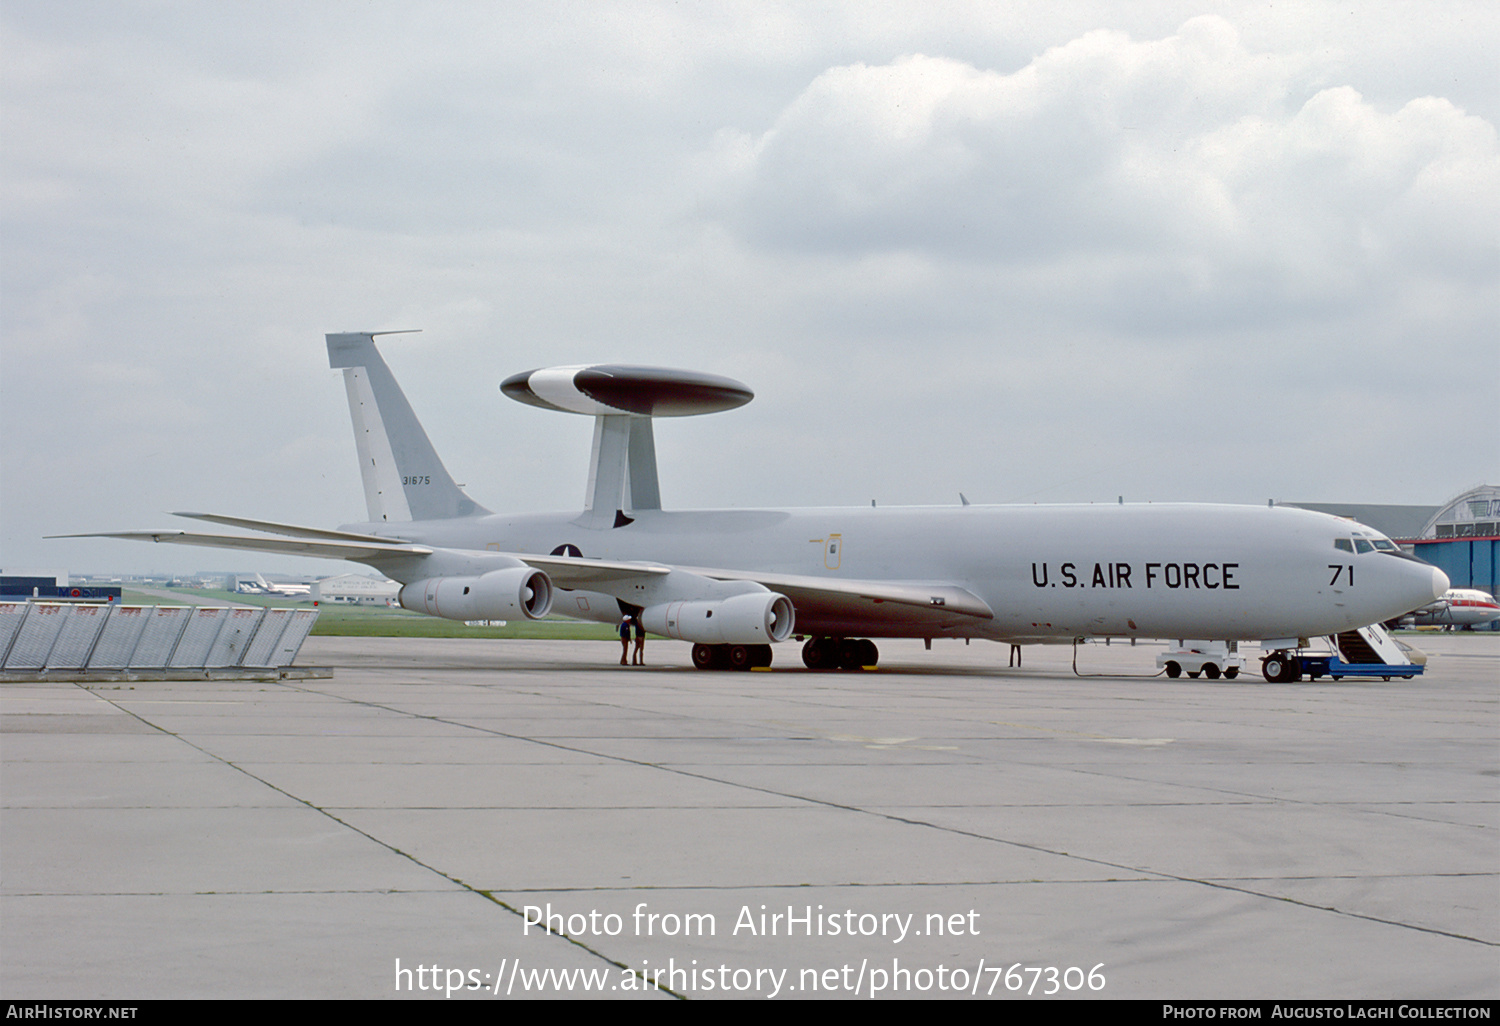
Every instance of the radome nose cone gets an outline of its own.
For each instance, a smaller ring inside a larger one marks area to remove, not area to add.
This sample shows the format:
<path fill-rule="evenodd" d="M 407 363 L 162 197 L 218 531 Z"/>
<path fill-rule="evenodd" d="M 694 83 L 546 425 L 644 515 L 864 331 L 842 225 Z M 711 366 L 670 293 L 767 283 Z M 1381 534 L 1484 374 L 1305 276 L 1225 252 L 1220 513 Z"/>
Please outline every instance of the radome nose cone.
<path fill-rule="evenodd" d="M 1439 568 L 1433 566 L 1432 575 L 1433 601 L 1437 600 L 1450 589 L 1451 585 L 1449 577 Z"/>

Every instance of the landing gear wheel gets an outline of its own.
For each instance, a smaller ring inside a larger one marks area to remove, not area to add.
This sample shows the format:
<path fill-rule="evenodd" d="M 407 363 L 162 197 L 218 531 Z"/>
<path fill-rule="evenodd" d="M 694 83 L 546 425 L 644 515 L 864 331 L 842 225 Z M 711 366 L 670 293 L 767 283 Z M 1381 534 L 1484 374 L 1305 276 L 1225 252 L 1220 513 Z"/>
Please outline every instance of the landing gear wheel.
<path fill-rule="evenodd" d="M 752 667 L 761 668 L 767 668 L 771 666 L 773 657 L 772 645 L 767 644 L 751 645 Z"/>
<path fill-rule="evenodd" d="M 1182 670 L 1180 664 L 1175 661 L 1169 661 L 1165 666 L 1166 677 L 1176 679 L 1181 676 Z"/>
<path fill-rule="evenodd" d="M 721 665 L 719 657 L 718 647 L 700 643 L 692 646 L 692 660 L 696 669 L 703 670 L 717 669 Z"/>
<path fill-rule="evenodd" d="M 1216 664 L 1204 664 L 1202 671 L 1204 675 L 1207 679 L 1214 680 L 1219 679 L 1221 672 L 1219 668 Z"/>
<path fill-rule="evenodd" d="M 1278 650 L 1263 660 L 1263 675 L 1268 682 L 1275 683 L 1290 683 L 1299 681 L 1301 677 L 1300 661 L 1296 658 Z"/>
<path fill-rule="evenodd" d="M 867 639 L 843 639 L 838 642 L 837 655 L 838 665 L 845 670 L 859 670 L 876 665 L 879 657 L 878 649 L 873 642 Z"/>
<path fill-rule="evenodd" d="M 816 637 L 808 639 L 802 650 L 802 658 L 805 665 L 812 670 L 830 670 L 836 668 L 838 661 L 838 647 L 835 639 Z"/>
<path fill-rule="evenodd" d="M 734 645 L 728 647 L 728 664 L 730 668 L 740 671 L 747 671 L 754 665 L 752 649 L 756 646 Z"/>

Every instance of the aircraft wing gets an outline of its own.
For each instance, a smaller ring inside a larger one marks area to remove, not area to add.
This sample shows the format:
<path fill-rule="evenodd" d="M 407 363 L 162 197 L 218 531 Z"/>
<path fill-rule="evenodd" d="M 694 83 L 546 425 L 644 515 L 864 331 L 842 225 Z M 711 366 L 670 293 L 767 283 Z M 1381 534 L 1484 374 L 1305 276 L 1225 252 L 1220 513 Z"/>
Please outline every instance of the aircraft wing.
<path fill-rule="evenodd" d="M 951 625 L 973 619 L 993 619 L 994 613 L 978 595 L 951 583 L 899 582 L 833 579 L 801 575 L 643 563 L 621 562 L 575 557 L 506 553 L 545 573 L 561 588 L 601 587 L 608 593 L 609 585 L 640 577 L 667 575 L 674 570 L 715 580 L 753 582 L 787 596 L 796 608 L 798 625 L 833 627 L 845 624 L 852 630 L 868 624 Z"/>
<path fill-rule="evenodd" d="M 284 523 L 215 514 L 188 512 L 172 512 L 174 516 L 203 520 L 229 526 L 305 538 L 366 542 L 370 541 L 407 543 L 406 539 L 393 536 L 381 536 L 315 528 Z"/>
<path fill-rule="evenodd" d="M 99 537 L 300 555 L 367 562 L 373 558 L 393 556 L 423 556 L 433 554 L 436 548 L 395 539 L 211 514 L 180 513 L 176 515 L 290 535 L 285 538 L 260 536 L 204 534 L 175 530 L 107 532 L 49 536 L 55 538 Z M 670 573 L 672 568 L 656 564 L 623 562 L 563 556 L 547 556 L 474 550 L 476 555 L 510 557 L 542 570 L 560 587 L 573 588 Z"/>
<path fill-rule="evenodd" d="M 368 536 L 346 536 L 370 538 L 366 541 L 336 541 L 305 537 L 285 538 L 201 534 L 172 530 L 74 534 L 48 537 L 55 538 L 99 537 L 268 552 L 360 561 L 387 556 L 421 556 L 431 554 L 434 550 L 429 547 L 403 542 L 378 541 Z"/>
<path fill-rule="evenodd" d="M 951 620 L 955 615 L 983 619 L 994 619 L 994 612 L 982 598 L 957 585 L 946 583 L 853 580 L 751 571 L 683 567 L 679 569 L 716 579 L 752 581 L 786 595 L 798 610 L 799 618 L 816 610 L 837 616 L 887 614 L 883 619 Z M 886 603 L 900 608 L 890 610 L 879 610 Z"/>
<path fill-rule="evenodd" d="M 536 569 L 544 571 L 554 584 L 566 589 L 585 588 L 589 585 L 620 581 L 643 576 L 659 576 L 669 574 L 673 568 L 659 564 L 623 562 L 564 556 L 541 556 L 518 553 L 505 553 Z"/>
<path fill-rule="evenodd" d="M 615 561 L 566 556 L 484 551 L 484 555 L 513 558 L 546 573 L 559 588 L 574 589 L 604 586 L 638 578 L 665 576 L 675 569 L 716 580 L 754 582 L 787 596 L 796 607 L 800 623 L 858 627 L 873 622 L 938 625 L 972 618 L 993 619 L 994 613 L 980 597 L 956 584 L 937 582 L 867 581 L 718 568 L 678 567 L 656 563 Z M 432 555 L 436 548 L 396 539 L 214 514 L 178 513 L 186 517 L 264 531 L 286 537 L 204 534 L 175 530 L 92 533 L 51 537 L 99 537 L 310 556 L 363 562 L 390 557 Z"/>

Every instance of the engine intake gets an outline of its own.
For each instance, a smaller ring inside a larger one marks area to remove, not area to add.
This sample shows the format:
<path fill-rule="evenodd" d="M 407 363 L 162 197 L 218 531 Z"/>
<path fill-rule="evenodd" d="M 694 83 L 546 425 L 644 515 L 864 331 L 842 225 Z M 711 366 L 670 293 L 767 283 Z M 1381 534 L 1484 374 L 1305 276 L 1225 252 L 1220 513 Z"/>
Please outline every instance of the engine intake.
<path fill-rule="evenodd" d="M 405 585 L 399 593 L 400 606 L 407 609 L 454 620 L 511 619 L 522 617 L 536 620 L 547 615 L 552 604 L 553 586 L 545 572 L 527 567 L 512 567 L 494 571 L 475 577 L 441 577 L 425 579 Z"/>
<path fill-rule="evenodd" d="M 702 600 L 664 603 L 646 608 L 641 617 L 643 625 L 652 633 L 701 644 L 761 644 L 786 640 L 794 630 L 795 614 L 791 601 L 783 595 L 771 592 L 753 592 L 715 601 Z"/>

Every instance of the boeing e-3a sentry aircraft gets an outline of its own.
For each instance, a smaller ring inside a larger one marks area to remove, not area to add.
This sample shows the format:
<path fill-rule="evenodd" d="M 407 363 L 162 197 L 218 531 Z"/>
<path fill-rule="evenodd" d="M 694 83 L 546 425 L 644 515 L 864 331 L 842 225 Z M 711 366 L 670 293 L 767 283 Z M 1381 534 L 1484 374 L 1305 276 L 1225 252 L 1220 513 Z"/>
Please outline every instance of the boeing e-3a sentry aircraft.
<path fill-rule="evenodd" d="M 1184 504 L 1134 504 L 672 511 L 661 508 L 652 419 L 733 409 L 754 397 L 741 383 L 711 374 L 618 365 L 555 367 L 514 375 L 500 386 L 507 395 L 532 405 L 596 418 L 585 509 L 578 513 L 497 515 L 475 503 L 447 472 L 373 341 L 380 332 L 326 335 L 330 366 L 343 371 L 370 520 L 329 530 L 212 514 L 178 514 L 260 533 L 254 536 L 145 531 L 91 535 L 346 559 L 371 566 L 402 584 L 401 606 L 450 619 L 538 618 L 552 612 L 608 622 L 636 613 L 652 633 L 693 643 L 693 663 L 700 668 L 769 666 L 773 644 L 798 634 L 808 668 L 868 668 L 879 659 L 873 638 L 973 638 L 1020 643 L 1106 637 L 1183 638 L 1259 642 L 1270 655 L 1263 665 L 1268 679 L 1296 680 L 1298 662 L 1284 657 L 1302 639 L 1362 627 L 1429 604 L 1449 588 L 1446 576 L 1367 527 L 1329 515 L 1287 507 Z"/>

